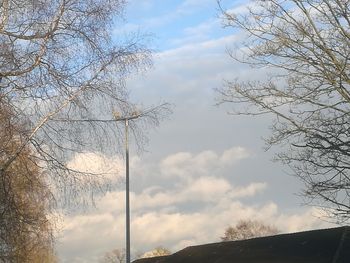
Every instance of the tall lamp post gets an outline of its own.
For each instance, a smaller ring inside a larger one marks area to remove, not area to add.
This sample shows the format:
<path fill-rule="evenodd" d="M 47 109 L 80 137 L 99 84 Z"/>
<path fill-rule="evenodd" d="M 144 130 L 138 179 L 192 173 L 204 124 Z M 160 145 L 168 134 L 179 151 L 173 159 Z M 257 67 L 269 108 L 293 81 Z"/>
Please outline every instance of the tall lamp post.
<path fill-rule="evenodd" d="M 124 121 L 125 127 L 125 162 L 126 170 L 125 168 L 126 174 L 126 263 L 130 263 L 131 262 L 130 251 L 130 190 L 129 169 L 129 137 L 128 133 L 129 127 L 129 120 L 136 119 L 140 117 L 140 114 L 139 114 L 135 112 L 130 116 L 122 118 L 120 117 L 118 113 L 114 113 L 115 120 L 118 121 Z"/>
<path fill-rule="evenodd" d="M 88 119 L 71 119 L 68 121 L 75 122 L 117 122 L 124 121 L 125 127 L 125 145 L 126 177 L 126 263 L 130 263 L 130 258 L 131 260 L 130 253 L 130 203 L 129 192 L 130 186 L 129 188 L 130 183 L 129 178 L 129 145 L 128 139 L 129 121 L 136 119 L 143 116 L 148 113 L 152 112 L 156 107 L 147 111 L 139 112 L 135 111 L 130 116 L 124 117 L 117 112 L 113 112 L 114 120 L 110 120 Z M 54 121 L 62 121 L 66 122 L 68 120 L 60 119 L 51 119 Z M 0 81 L 1 83 L 1 78 Z"/>

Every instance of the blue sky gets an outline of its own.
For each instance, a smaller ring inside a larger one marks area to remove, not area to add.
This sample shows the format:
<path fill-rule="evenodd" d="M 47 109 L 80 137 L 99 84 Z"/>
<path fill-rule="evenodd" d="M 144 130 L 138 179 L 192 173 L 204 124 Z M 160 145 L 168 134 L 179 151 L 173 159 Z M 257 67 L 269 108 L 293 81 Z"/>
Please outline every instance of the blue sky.
<path fill-rule="evenodd" d="M 225 50 L 233 46 L 244 36 L 235 30 L 222 28 L 215 0 L 130 0 L 125 13 L 126 23 L 115 28 L 114 33 L 116 38 L 133 30 L 152 35 L 149 47 L 154 50 L 153 67 L 146 72 L 130 78 L 127 83 L 132 99 L 145 105 L 157 104 L 160 100 L 174 104 L 174 113 L 155 130 L 149 131 L 149 143 L 145 152 L 138 156 L 132 150 L 131 167 L 131 197 L 132 217 L 131 221 L 132 249 L 134 253 L 145 252 L 160 245 L 168 248 L 174 252 L 187 246 L 218 241 L 228 225 L 232 225 L 241 219 L 257 219 L 273 224 L 283 232 L 288 232 L 329 226 L 319 218 L 321 212 L 314 208 L 300 206 L 302 200 L 296 195 L 303 187 L 296 179 L 287 174 L 288 170 L 277 163 L 271 162 L 275 149 L 265 153 L 263 138 L 269 134 L 268 126 L 271 120 L 269 116 L 255 118 L 228 115 L 229 106 L 215 107 L 217 93 L 213 90 L 222 86 L 225 80 L 238 78 L 243 80 L 264 78 L 266 72 L 239 64 L 231 59 Z M 97 200 L 96 207 L 84 212 L 63 216 L 58 244 L 58 254 L 62 262 L 96 262 L 107 251 L 124 246 L 124 193 L 122 184 Z M 118 178 L 123 178 L 124 170 L 123 159 L 119 156 L 104 156 L 99 153 L 89 152 L 76 155 L 69 163 L 73 168 L 93 171 L 119 170 Z M 242 11 L 246 1 L 223 1 L 225 7 Z"/>
<path fill-rule="evenodd" d="M 159 1 L 154 0 L 146 1 L 138 1 L 134 0 L 129 2 L 126 12 L 126 17 L 128 21 L 126 26 L 126 30 L 139 30 L 145 33 L 149 33 L 154 36 L 152 47 L 158 51 L 162 51 L 179 47 L 185 44 L 196 43 L 207 40 L 213 39 L 230 34 L 229 30 L 224 30 L 220 25 L 221 21 L 218 18 L 219 14 L 217 5 L 215 0 L 207 0 L 169 1 L 171 0 Z M 242 1 L 230 1 L 233 3 L 229 6 L 239 6 Z"/>

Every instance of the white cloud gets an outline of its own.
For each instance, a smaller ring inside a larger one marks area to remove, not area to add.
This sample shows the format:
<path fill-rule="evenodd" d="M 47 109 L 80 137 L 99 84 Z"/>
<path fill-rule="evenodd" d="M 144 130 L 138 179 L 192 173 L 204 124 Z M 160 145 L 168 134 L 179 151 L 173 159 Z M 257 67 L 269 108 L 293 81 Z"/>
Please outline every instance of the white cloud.
<path fill-rule="evenodd" d="M 121 228 L 117 227 L 122 225 L 123 219 L 110 213 L 90 213 L 85 215 L 65 216 L 64 221 L 65 227 L 61 232 L 61 237 L 58 241 L 57 245 L 59 249 L 63 249 L 65 253 L 60 253 L 60 261 L 64 263 L 77 262 L 98 262 L 98 258 L 106 251 L 106 248 L 111 248 L 111 240 L 115 240 L 116 235 L 117 236 L 122 239 Z"/>
<path fill-rule="evenodd" d="M 229 36 L 225 36 L 215 39 L 206 40 L 199 43 L 191 43 L 180 46 L 180 47 L 164 51 L 158 54 L 161 58 L 173 58 L 179 60 L 183 59 L 185 57 L 194 57 L 197 55 L 207 56 L 215 51 L 223 55 L 227 56 L 225 53 L 225 47 L 233 44 L 241 38 L 236 35 L 231 35 Z"/>
<path fill-rule="evenodd" d="M 168 41 L 174 46 L 180 48 L 187 45 L 198 45 L 201 43 L 213 40 L 213 36 L 216 32 L 222 28 L 222 19 L 217 17 L 212 17 L 207 20 L 195 25 L 189 26 L 183 29 L 182 35 L 171 39 Z"/>
<path fill-rule="evenodd" d="M 229 200 L 202 208 L 196 211 L 179 211 L 167 212 L 163 210 L 148 211 L 143 213 L 135 211 L 132 214 L 131 230 L 132 236 L 132 250 L 142 252 L 150 250 L 160 245 L 168 248 L 174 252 L 189 245 L 196 245 L 211 242 L 218 242 L 223 234 L 225 229 L 229 225 L 234 225 L 239 219 L 256 219 L 274 225 L 285 233 L 329 226 L 323 222 L 313 215 L 319 211 L 312 209 L 292 214 L 284 213 L 279 210 L 276 204 L 272 202 L 259 206 L 247 205 L 239 201 Z M 123 247 L 124 241 L 124 213 L 110 213 L 92 214 L 82 216 L 66 217 L 66 221 L 70 221 L 64 232 L 64 238 L 60 240 L 64 246 L 65 254 L 68 256 L 65 262 L 79 262 L 78 257 L 81 262 L 96 262 L 99 257 L 106 251 L 110 250 L 115 247 Z"/>
<path fill-rule="evenodd" d="M 175 184 L 172 189 L 164 189 L 160 187 L 148 188 L 139 194 L 132 192 L 130 196 L 133 212 L 144 211 L 152 209 L 164 210 L 170 207 L 176 207 L 192 202 L 206 204 L 218 203 L 224 200 L 233 200 L 246 197 L 252 197 L 264 191 L 267 187 L 266 183 L 252 183 L 246 186 L 242 186 L 236 187 L 232 185 L 225 179 L 216 177 L 199 177 L 199 178 L 187 181 L 187 183 L 179 184 Z M 124 211 L 125 207 L 124 202 L 119 201 L 124 199 L 125 195 L 125 191 L 109 192 L 97 202 L 97 207 L 102 211 L 106 211 L 111 212 L 115 211 L 120 212 Z"/>
<path fill-rule="evenodd" d="M 231 164 L 237 162 L 250 156 L 249 152 L 245 148 L 241 147 L 235 147 L 224 151 L 224 152 L 220 159 L 220 162 L 224 165 Z"/>
<path fill-rule="evenodd" d="M 257 8 L 257 5 L 253 2 L 249 1 L 241 1 L 236 3 L 232 6 L 233 7 L 227 9 L 226 11 L 231 14 L 238 14 L 243 15 L 248 13 L 250 7 L 252 9 Z M 224 6 L 223 8 L 225 8 Z"/>
<path fill-rule="evenodd" d="M 81 172 L 86 173 L 92 174 L 94 176 L 89 176 L 89 180 L 95 178 L 95 180 L 106 179 L 112 181 L 116 181 L 120 179 L 120 175 L 124 170 L 124 164 L 119 157 L 108 157 L 102 154 L 98 153 L 88 152 L 83 153 L 79 153 L 75 154 L 73 158 L 67 163 L 67 167 L 70 169 Z"/>
<path fill-rule="evenodd" d="M 144 252 L 159 246 L 163 246 L 175 251 L 190 245 L 219 241 L 226 227 L 235 223 L 241 219 L 256 219 L 275 225 L 284 232 L 297 231 L 305 229 L 317 228 L 327 225 L 312 214 L 319 215 L 319 211 L 315 209 L 281 212 L 276 203 L 271 201 L 254 205 L 245 202 L 246 198 L 257 198 L 263 194 L 268 185 L 264 182 L 252 182 L 247 185 L 234 185 L 226 178 L 221 175 L 222 169 L 234 170 L 237 162 L 250 156 L 249 152 L 241 147 L 233 147 L 219 154 L 213 151 L 205 151 L 195 154 L 189 152 L 175 153 L 163 159 L 158 166 L 153 165 L 150 171 L 145 170 L 139 158 L 134 159 L 133 163 L 138 166 L 143 175 L 147 177 L 147 173 L 156 173 L 159 180 L 165 177 L 172 181 L 169 186 L 154 185 L 150 186 L 139 192 L 131 191 L 131 197 L 132 221 L 131 219 L 132 251 Z M 107 193 L 96 203 L 97 210 L 91 210 L 83 215 L 66 215 L 59 245 L 60 255 L 65 255 L 61 262 L 96 262 L 103 253 L 117 247 L 124 247 L 125 211 L 125 192 L 121 190 Z M 82 164 L 83 155 L 73 163 Z M 85 154 L 85 158 L 93 156 L 94 160 L 100 160 L 95 156 Z M 169 178 L 169 172 L 174 176 Z"/>
<path fill-rule="evenodd" d="M 234 189 L 230 192 L 230 197 L 233 198 L 254 197 L 257 193 L 260 193 L 264 191 L 267 187 L 267 183 L 262 183 L 254 182 L 245 187 L 238 187 Z"/>
<path fill-rule="evenodd" d="M 196 180 L 195 180 L 190 184 L 186 190 L 185 194 L 181 196 L 185 196 L 187 200 L 191 200 L 193 198 L 200 200 L 210 201 L 214 199 L 214 201 L 216 196 L 220 196 L 228 192 L 231 188 L 231 186 L 228 181 L 222 178 L 212 177 L 201 177 Z"/>
<path fill-rule="evenodd" d="M 204 151 L 196 155 L 192 155 L 191 153 L 187 152 L 182 152 L 171 155 L 165 158 L 161 163 L 161 168 L 162 173 L 166 176 L 174 177 L 189 178 L 196 176 L 205 175 L 210 176 L 212 172 L 214 172 L 219 169 L 225 167 L 233 165 L 239 161 L 246 158 L 250 156 L 248 150 L 242 147 L 234 147 L 225 151 L 220 155 L 212 151 Z"/>

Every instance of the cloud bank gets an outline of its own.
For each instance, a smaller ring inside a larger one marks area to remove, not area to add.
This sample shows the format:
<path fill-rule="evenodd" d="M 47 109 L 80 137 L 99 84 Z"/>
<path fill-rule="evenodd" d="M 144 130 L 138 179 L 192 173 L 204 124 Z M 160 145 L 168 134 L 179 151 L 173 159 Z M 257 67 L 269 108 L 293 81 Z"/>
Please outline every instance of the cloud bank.
<path fill-rule="evenodd" d="M 190 245 L 219 241 L 226 227 L 234 224 L 241 219 L 257 219 L 274 225 L 284 232 L 315 228 L 324 226 L 317 217 L 319 211 L 312 209 L 294 212 L 282 212 L 272 200 L 259 205 L 249 203 L 249 201 L 263 196 L 265 192 L 269 190 L 269 185 L 265 182 L 252 182 L 246 185 L 235 185 L 227 175 L 231 174 L 240 161 L 251 157 L 250 151 L 242 147 L 232 147 L 220 153 L 210 150 L 195 153 L 187 152 L 180 152 L 172 154 L 160 160 L 155 164 L 143 164 L 140 158 L 132 159 L 131 168 L 135 185 L 138 178 L 147 177 L 151 174 L 155 175 L 151 181 L 138 191 L 131 191 L 131 211 L 132 251 L 139 254 L 159 246 L 167 247 L 172 251 L 176 251 Z M 117 247 L 124 248 L 125 210 L 125 192 L 122 189 L 108 192 L 97 201 L 96 209 L 92 209 L 85 214 L 65 215 L 59 246 L 59 254 L 64 256 L 61 262 L 96 262 L 105 252 Z M 93 153 L 76 156 L 74 163 L 84 163 L 84 159 L 90 160 L 95 158 Z M 105 167 L 113 167 L 114 158 L 107 159 L 112 162 Z"/>

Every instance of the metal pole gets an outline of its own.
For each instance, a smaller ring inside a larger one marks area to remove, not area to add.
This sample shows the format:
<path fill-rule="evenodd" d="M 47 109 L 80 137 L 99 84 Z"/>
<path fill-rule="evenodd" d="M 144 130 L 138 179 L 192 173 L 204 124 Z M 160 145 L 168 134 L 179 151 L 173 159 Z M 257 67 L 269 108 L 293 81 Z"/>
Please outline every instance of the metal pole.
<path fill-rule="evenodd" d="M 129 190 L 129 155 L 128 136 L 128 120 L 126 117 L 125 122 L 125 140 L 126 160 L 126 263 L 130 263 L 130 209 Z"/>

